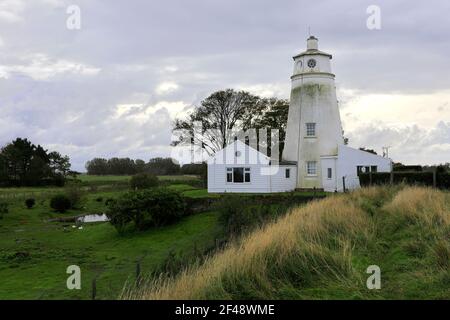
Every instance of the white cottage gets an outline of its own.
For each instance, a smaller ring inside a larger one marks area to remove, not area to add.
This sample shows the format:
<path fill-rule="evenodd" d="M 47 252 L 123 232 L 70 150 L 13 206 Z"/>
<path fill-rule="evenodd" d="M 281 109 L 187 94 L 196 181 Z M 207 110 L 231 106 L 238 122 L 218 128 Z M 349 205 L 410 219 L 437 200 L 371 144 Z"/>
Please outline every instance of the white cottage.
<path fill-rule="evenodd" d="M 208 161 L 208 192 L 284 192 L 299 189 L 318 189 L 330 192 L 341 191 L 345 188 L 352 189 L 360 187 L 358 172 L 391 172 L 393 163 L 389 159 L 356 149 L 351 148 L 345 145 L 336 94 L 335 77 L 331 69 L 331 54 L 318 50 L 318 38 L 310 37 L 307 41 L 307 50 L 294 57 L 294 71 L 291 79 L 292 85 L 285 145 L 281 164 L 277 165 L 263 154 L 241 142 L 237 141 L 220 151 Z M 245 151 L 249 157 L 243 157 Z"/>
<path fill-rule="evenodd" d="M 296 189 L 297 177 L 297 170 L 296 163 L 284 163 L 272 165 L 270 158 L 239 140 L 236 141 L 221 150 L 208 160 L 208 192 L 213 193 L 225 193 L 229 192 L 246 193 L 261 193 L 284 192 L 290 191 Z"/>

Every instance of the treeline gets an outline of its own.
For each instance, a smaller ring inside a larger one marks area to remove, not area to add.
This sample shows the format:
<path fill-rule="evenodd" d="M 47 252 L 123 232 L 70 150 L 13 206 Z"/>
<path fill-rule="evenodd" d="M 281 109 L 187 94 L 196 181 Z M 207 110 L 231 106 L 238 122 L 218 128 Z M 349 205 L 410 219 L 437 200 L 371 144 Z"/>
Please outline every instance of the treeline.
<path fill-rule="evenodd" d="M 132 175 L 140 173 L 147 173 L 155 175 L 179 175 L 183 174 L 190 175 L 203 175 L 206 171 L 206 164 L 189 164 L 181 166 L 174 160 L 171 158 L 159 158 L 153 158 L 146 162 L 144 160 L 138 159 L 134 160 L 129 158 L 113 158 L 109 159 L 99 158 L 95 158 L 87 162 L 85 167 L 88 175 Z"/>
<path fill-rule="evenodd" d="M 50 152 L 39 145 L 35 145 L 26 139 L 18 138 L 0 149 L 0 186 L 5 187 L 15 186 L 19 187 L 24 186 L 36 186 L 53 185 L 62 186 L 65 182 L 66 176 L 71 173 L 70 168 L 71 166 L 69 156 L 63 156 L 56 151 Z"/>

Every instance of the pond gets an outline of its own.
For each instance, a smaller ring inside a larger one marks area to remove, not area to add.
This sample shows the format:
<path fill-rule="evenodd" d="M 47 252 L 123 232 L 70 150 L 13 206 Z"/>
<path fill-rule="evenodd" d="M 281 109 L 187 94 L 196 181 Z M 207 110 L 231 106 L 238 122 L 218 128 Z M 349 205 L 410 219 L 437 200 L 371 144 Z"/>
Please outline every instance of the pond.
<path fill-rule="evenodd" d="M 87 215 L 77 218 L 77 222 L 86 223 L 104 222 L 109 221 L 108 216 L 107 218 L 106 214 L 89 214 L 91 215 Z"/>

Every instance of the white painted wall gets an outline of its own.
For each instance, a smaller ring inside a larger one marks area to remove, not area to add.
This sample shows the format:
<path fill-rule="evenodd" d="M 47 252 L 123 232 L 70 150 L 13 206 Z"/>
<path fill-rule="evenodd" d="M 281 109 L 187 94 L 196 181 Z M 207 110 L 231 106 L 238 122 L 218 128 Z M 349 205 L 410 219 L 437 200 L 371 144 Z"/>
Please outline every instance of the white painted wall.
<path fill-rule="evenodd" d="M 345 177 L 346 188 L 351 190 L 361 187 L 357 173 L 357 166 L 377 166 L 377 172 L 391 172 L 392 164 L 391 160 L 386 158 L 343 145 L 338 146 L 338 157 L 321 157 L 323 182 L 324 190 L 328 192 L 333 192 L 336 190 L 340 192 L 343 191 L 343 181 L 342 177 Z M 335 168 L 335 174 L 334 179 L 328 180 L 326 176 L 326 171 L 328 167 Z"/>
<path fill-rule="evenodd" d="M 263 154 L 245 144 L 240 141 L 236 141 L 220 151 L 213 157 L 208 160 L 208 193 L 225 193 L 229 192 L 236 193 L 259 193 L 284 192 L 294 190 L 296 186 L 297 169 L 295 165 L 281 166 L 271 166 L 269 158 Z M 250 168 L 251 177 L 250 182 L 237 183 L 227 182 L 227 168 L 238 168 Z M 290 178 L 286 178 L 286 169 L 290 169 Z M 236 152 L 240 152 L 240 156 L 236 156 Z"/>

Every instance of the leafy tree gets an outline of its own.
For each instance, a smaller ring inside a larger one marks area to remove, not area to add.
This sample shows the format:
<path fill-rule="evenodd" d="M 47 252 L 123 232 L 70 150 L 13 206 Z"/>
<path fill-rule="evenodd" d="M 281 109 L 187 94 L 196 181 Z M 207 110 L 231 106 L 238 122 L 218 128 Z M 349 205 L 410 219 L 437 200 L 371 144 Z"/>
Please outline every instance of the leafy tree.
<path fill-rule="evenodd" d="M 130 181 L 131 188 L 134 190 L 140 190 L 147 189 L 158 186 L 159 182 L 157 176 L 156 176 L 152 174 L 144 173 L 140 173 L 133 176 Z"/>
<path fill-rule="evenodd" d="M 227 90 L 215 92 L 205 99 L 201 103 L 189 116 L 186 120 L 176 119 L 173 130 L 179 132 L 179 140 L 174 142 L 175 145 L 191 144 L 192 142 L 197 145 L 202 147 L 207 153 L 211 155 L 225 147 L 234 140 L 234 132 L 247 126 L 251 123 L 259 98 L 243 91 L 238 92 L 228 88 Z M 201 121 L 202 126 L 197 128 L 194 124 Z M 252 106 L 255 107 L 252 111 Z"/>
<path fill-rule="evenodd" d="M 109 172 L 108 164 L 108 160 L 103 158 L 94 158 L 86 163 L 86 167 L 88 175 L 107 175 Z"/>
<path fill-rule="evenodd" d="M 146 166 L 146 172 L 147 172 L 154 175 L 176 175 L 180 174 L 180 166 L 173 159 L 169 158 L 154 158 L 149 160 L 148 164 Z"/>
<path fill-rule="evenodd" d="M 243 91 L 237 92 L 231 89 L 223 90 L 212 94 L 202 102 L 186 120 L 176 119 L 173 130 L 178 134 L 179 140 L 174 142 L 174 145 L 188 145 L 192 143 L 202 148 L 210 155 L 226 147 L 229 143 L 233 142 L 238 132 L 250 129 L 256 129 L 256 134 L 258 134 L 258 129 L 279 129 L 280 133 L 279 137 L 280 141 L 280 156 L 284 145 L 289 106 L 289 101 L 275 98 L 262 98 Z M 202 126 L 197 128 L 194 124 L 201 121 Z M 259 141 L 260 143 L 270 146 L 269 142 Z M 240 139 L 245 139 L 245 137 L 237 137 Z"/>
<path fill-rule="evenodd" d="M 3 147 L 0 152 L 0 185 L 32 186 L 46 184 L 63 184 L 65 176 L 64 174 L 70 167 L 69 157 L 63 157 L 57 153 L 48 153 L 42 146 L 33 144 L 27 139 L 18 138 Z M 59 155 L 58 161 L 61 161 L 62 167 L 52 166 L 52 160 L 56 154 Z"/>
<path fill-rule="evenodd" d="M 138 159 L 136 159 L 135 162 L 135 171 L 136 173 L 140 173 L 144 172 L 146 168 L 146 164 L 144 160 Z"/>
<path fill-rule="evenodd" d="M 54 151 L 50 153 L 49 152 L 48 156 L 50 163 L 50 168 L 51 168 L 53 172 L 63 175 L 65 178 L 70 172 L 70 166 L 71 168 L 70 160 L 68 156 L 63 156 L 58 152 Z"/>
<path fill-rule="evenodd" d="M 153 227 L 158 227 L 170 224 L 176 222 L 184 215 L 185 205 L 184 201 L 179 193 L 163 188 L 149 189 L 151 190 L 129 192 L 121 196 L 120 198 L 109 203 L 107 215 L 111 223 L 121 234 L 131 222 L 135 229 L 141 231 Z"/>

